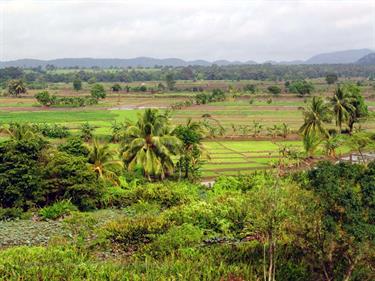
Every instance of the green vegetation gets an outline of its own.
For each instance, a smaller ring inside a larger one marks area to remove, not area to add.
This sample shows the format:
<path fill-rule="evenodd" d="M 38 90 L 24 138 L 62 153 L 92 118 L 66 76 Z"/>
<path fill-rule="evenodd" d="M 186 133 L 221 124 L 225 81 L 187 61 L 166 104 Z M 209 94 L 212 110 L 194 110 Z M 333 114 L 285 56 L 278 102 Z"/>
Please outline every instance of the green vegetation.
<path fill-rule="evenodd" d="M 329 66 L 319 74 L 319 80 L 301 79 L 304 69 L 294 78 L 293 66 L 283 82 L 273 77 L 272 81 L 237 81 L 240 75 L 249 75 L 247 66 L 232 66 L 239 71 L 233 81 L 198 80 L 208 74 L 211 79 L 222 79 L 234 73 L 228 72 L 232 67 L 113 70 L 84 70 L 77 75 L 76 70 L 59 69 L 49 66 L 46 71 L 51 79 L 65 79 L 63 83 L 47 83 L 41 92 L 35 81 L 24 80 L 30 94 L 21 98 L 1 97 L 0 126 L 0 280 L 265 280 L 325 280 L 373 280 L 375 252 L 374 237 L 375 164 L 371 157 L 375 147 L 374 126 L 371 109 L 374 104 L 370 82 L 336 84 L 325 80 Z M 23 70 L 6 69 L 7 80 L 25 78 Z M 149 79 L 163 74 L 160 79 L 143 84 L 118 80 L 120 73 L 124 79 Z M 273 66 L 264 65 L 262 74 L 256 79 L 264 79 L 274 72 Z M 96 100 L 96 104 L 84 104 L 86 108 L 69 108 L 81 100 Z M 80 90 L 72 89 L 73 78 L 80 81 Z M 268 91 L 270 87 L 278 87 L 276 95 Z M 149 73 L 142 78 L 136 76 Z"/>

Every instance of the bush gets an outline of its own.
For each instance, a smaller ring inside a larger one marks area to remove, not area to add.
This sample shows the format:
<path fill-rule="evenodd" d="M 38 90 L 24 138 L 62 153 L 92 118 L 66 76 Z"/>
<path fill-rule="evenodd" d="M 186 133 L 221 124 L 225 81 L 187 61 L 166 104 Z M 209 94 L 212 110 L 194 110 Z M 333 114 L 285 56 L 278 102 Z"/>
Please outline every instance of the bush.
<path fill-rule="evenodd" d="M 253 84 L 246 84 L 243 88 L 244 91 L 247 92 L 254 94 L 256 91 L 256 86 Z"/>
<path fill-rule="evenodd" d="M 106 97 L 106 93 L 104 87 L 100 84 L 94 84 L 91 89 L 91 94 L 92 98 L 99 99 L 104 99 Z"/>
<path fill-rule="evenodd" d="M 103 194 L 103 183 L 99 181 L 96 174 L 93 170 L 88 168 L 86 159 L 82 157 L 75 157 L 67 153 L 56 151 L 51 151 L 48 155 L 43 171 L 44 189 L 43 188 L 44 202 L 49 204 L 64 199 L 71 199 L 71 202 L 81 210 L 87 210 L 94 209 L 100 205 L 100 200 Z"/>
<path fill-rule="evenodd" d="M 40 132 L 43 136 L 51 138 L 64 138 L 69 136 L 70 134 L 69 128 L 65 126 L 57 124 L 51 124 L 53 125 L 45 124 L 33 124 L 32 127 L 36 130 L 34 131 Z"/>
<path fill-rule="evenodd" d="M 55 219 L 68 215 L 73 211 L 77 211 L 77 207 L 68 200 L 63 200 L 58 202 L 57 202 L 50 206 L 45 207 L 39 211 L 39 215 L 44 219 Z"/>
<path fill-rule="evenodd" d="M 37 93 L 34 97 L 36 98 L 39 103 L 45 106 L 49 106 L 53 105 L 57 103 L 57 99 L 56 96 L 51 96 L 48 91 L 44 91 Z"/>
<path fill-rule="evenodd" d="M 128 206 L 141 200 L 147 202 L 152 202 L 160 204 L 163 208 L 167 208 L 178 205 L 189 203 L 199 198 L 199 186 L 186 182 L 165 182 L 161 183 L 152 183 L 142 186 L 138 186 L 128 189 L 126 199 Z"/>
<path fill-rule="evenodd" d="M 275 86 L 270 86 L 266 89 L 272 94 L 275 95 L 279 95 L 281 92 L 281 88 L 277 86 L 273 85 Z"/>
<path fill-rule="evenodd" d="M 157 238 L 148 248 L 148 252 L 154 255 L 168 255 L 173 252 L 178 250 L 184 248 L 192 247 L 198 245 L 203 239 L 203 231 L 197 227 L 191 224 L 185 224 L 178 226 L 172 226 L 166 233 L 159 236 Z"/>
<path fill-rule="evenodd" d="M 0 220 L 10 220 L 14 219 L 21 218 L 23 214 L 23 210 L 20 208 L 0 208 Z"/>
<path fill-rule="evenodd" d="M 101 206 L 105 208 L 112 207 L 124 207 L 128 205 L 129 203 L 129 199 L 128 201 L 129 196 L 129 192 L 121 187 L 115 186 L 116 187 L 112 187 L 106 188 L 100 201 L 101 202 Z"/>
<path fill-rule="evenodd" d="M 95 128 L 95 127 L 91 125 L 87 122 L 82 124 L 80 130 L 81 130 L 80 134 L 81 138 L 85 141 L 88 141 L 92 139 L 93 137 L 93 132 Z"/>
<path fill-rule="evenodd" d="M 181 225 L 185 223 L 190 223 L 204 230 L 212 235 L 216 235 L 218 234 L 230 237 L 239 234 L 243 229 L 243 227 L 247 213 L 247 207 L 243 194 L 236 192 L 226 192 L 228 193 L 218 195 L 212 194 L 211 195 L 208 201 L 199 201 L 186 205 L 177 206 L 165 211 L 165 217 L 170 221 L 178 225 Z"/>
<path fill-rule="evenodd" d="M 130 218 L 127 217 L 112 221 L 109 222 L 103 226 L 101 230 L 105 238 L 109 239 L 113 242 L 119 243 L 127 246 L 132 245 L 136 245 L 142 243 L 147 243 L 153 240 L 156 234 L 160 234 L 165 232 L 168 228 L 168 222 L 161 216 L 144 215 Z"/>
<path fill-rule="evenodd" d="M 87 157 L 89 153 L 89 151 L 87 147 L 84 144 L 81 138 L 76 136 L 70 138 L 64 143 L 63 143 L 58 146 L 58 150 L 62 152 L 65 152 L 72 155 L 76 156 L 80 156 Z"/>

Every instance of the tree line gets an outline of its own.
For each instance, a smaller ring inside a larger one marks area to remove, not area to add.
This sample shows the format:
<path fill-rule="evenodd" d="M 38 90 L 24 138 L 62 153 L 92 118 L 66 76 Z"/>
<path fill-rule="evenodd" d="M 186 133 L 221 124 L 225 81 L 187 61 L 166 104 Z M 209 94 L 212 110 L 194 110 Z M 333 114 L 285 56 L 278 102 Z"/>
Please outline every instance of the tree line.
<path fill-rule="evenodd" d="M 220 66 L 216 65 L 208 66 L 168 67 L 157 68 L 152 70 L 139 68 L 135 69 L 113 69 L 107 70 L 99 69 L 91 70 L 81 69 L 65 71 L 53 71 L 41 68 L 25 69 L 13 67 L 9 67 L 0 69 L 0 84 L 12 79 L 23 79 L 29 83 L 55 83 L 60 82 L 71 83 L 78 77 L 80 80 L 91 83 L 100 82 L 122 82 L 145 81 L 161 81 L 172 75 L 175 80 L 275 80 L 294 80 L 310 78 L 317 78 L 326 77 L 327 74 L 333 74 L 342 77 L 358 77 L 374 79 L 375 66 L 366 66 L 351 64 L 325 65 L 279 65 L 264 64 L 260 65 L 242 65 Z"/>

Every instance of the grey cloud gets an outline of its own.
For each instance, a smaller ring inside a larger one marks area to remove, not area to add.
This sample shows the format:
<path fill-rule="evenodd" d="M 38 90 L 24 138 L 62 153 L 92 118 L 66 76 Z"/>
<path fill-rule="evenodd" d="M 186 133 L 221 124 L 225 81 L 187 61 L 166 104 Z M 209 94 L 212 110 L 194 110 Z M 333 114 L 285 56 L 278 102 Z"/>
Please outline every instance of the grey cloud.
<path fill-rule="evenodd" d="M 107 57 L 126 58 L 139 56 L 168 57 L 177 57 L 185 59 L 203 59 L 214 60 L 219 59 L 242 60 L 280 60 L 303 59 L 317 53 L 355 48 L 375 48 L 375 1 L 227 1 L 223 0 L 205 1 L 16 1 L 0 2 L 1 19 L 0 30 L 0 60 L 23 58 L 35 58 L 46 59 L 62 57 Z"/>

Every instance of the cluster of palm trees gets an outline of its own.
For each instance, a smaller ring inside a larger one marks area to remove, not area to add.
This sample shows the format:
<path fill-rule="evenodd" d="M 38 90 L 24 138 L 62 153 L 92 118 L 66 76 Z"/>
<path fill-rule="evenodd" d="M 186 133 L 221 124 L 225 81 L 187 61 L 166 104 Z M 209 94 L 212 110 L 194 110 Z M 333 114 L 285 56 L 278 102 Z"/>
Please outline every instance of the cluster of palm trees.
<path fill-rule="evenodd" d="M 201 141 L 203 137 L 205 130 L 204 124 L 200 122 L 194 122 L 190 118 L 186 124 L 172 128 L 168 111 L 161 113 L 156 109 L 147 109 L 139 117 L 135 123 L 127 121 L 116 132 L 116 137 L 120 142 L 120 155 L 105 142 L 101 142 L 94 137 L 92 141 L 88 146 L 88 162 L 95 173 L 101 178 L 115 183 L 119 183 L 119 175 L 124 168 L 130 171 L 141 170 L 146 178 L 152 180 L 156 178 L 163 179 L 178 171 L 180 176 L 191 179 L 199 167 L 201 162 L 201 156 L 204 156 L 204 149 Z M 30 124 L 26 123 L 17 123 L 17 126 L 7 127 L 3 126 L 0 132 L 8 134 L 13 139 L 18 141 L 27 138 L 37 137 Z"/>
<path fill-rule="evenodd" d="M 299 131 L 303 138 L 304 147 L 308 157 L 312 157 L 318 145 L 324 141 L 325 150 L 327 155 L 336 158 L 335 149 L 341 145 L 341 139 L 340 135 L 343 131 L 343 126 L 347 127 L 346 133 L 352 134 L 354 127 L 354 123 L 360 121 L 360 118 L 367 116 L 367 108 L 363 102 L 363 98 L 359 93 L 359 89 L 350 85 L 341 86 L 339 85 L 336 89 L 333 96 L 326 101 L 322 97 L 314 96 L 311 102 L 304 110 L 304 122 Z M 334 119 L 338 132 L 334 129 L 327 129 L 326 125 L 332 121 L 332 117 Z"/>
<path fill-rule="evenodd" d="M 141 114 L 136 122 L 127 124 L 121 135 L 121 157 L 128 170 L 141 169 L 146 177 L 150 180 L 157 178 L 163 179 L 171 175 L 178 169 L 180 177 L 183 173 L 185 178 L 190 178 L 190 174 L 194 172 L 199 162 L 204 149 L 200 141 L 203 139 L 204 127 L 200 122 L 193 122 L 190 118 L 186 125 L 180 125 L 173 129 L 170 123 L 169 112 L 161 113 L 155 109 L 146 109 L 142 116 Z"/>

